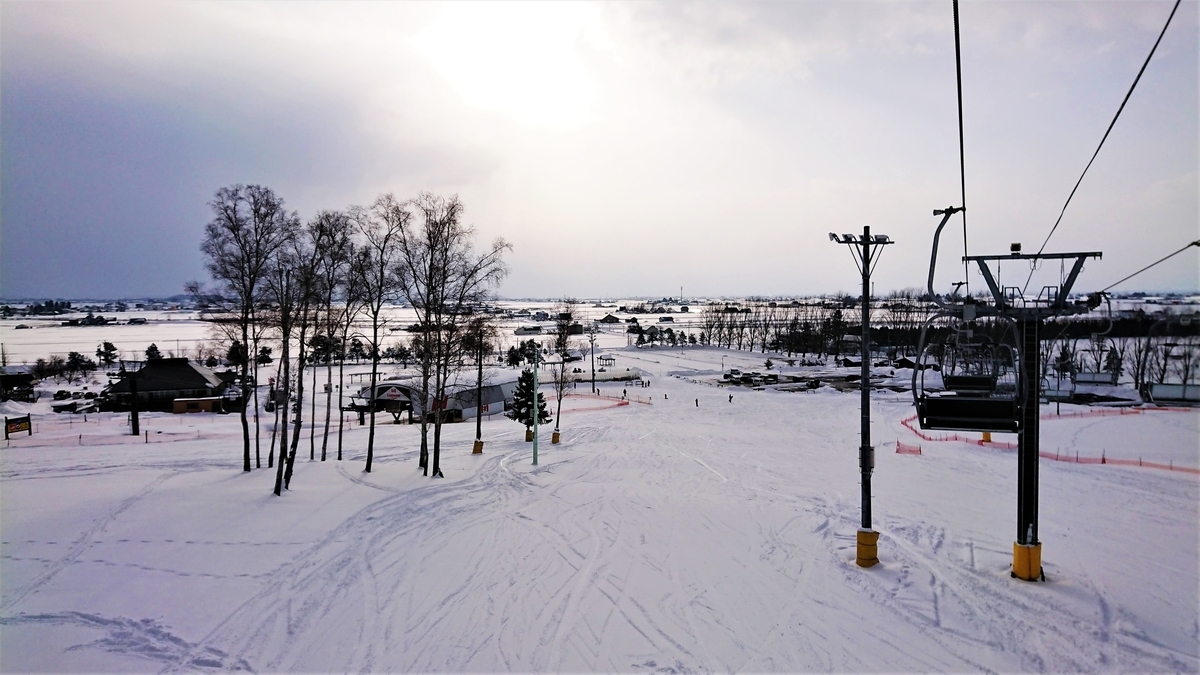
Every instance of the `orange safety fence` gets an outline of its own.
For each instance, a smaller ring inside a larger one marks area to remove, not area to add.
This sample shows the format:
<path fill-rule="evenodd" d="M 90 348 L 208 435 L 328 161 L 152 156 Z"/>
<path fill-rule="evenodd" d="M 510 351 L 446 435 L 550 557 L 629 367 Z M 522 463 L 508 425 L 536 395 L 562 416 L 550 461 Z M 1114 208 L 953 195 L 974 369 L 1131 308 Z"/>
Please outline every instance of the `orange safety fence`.
<path fill-rule="evenodd" d="M 1103 450 L 1100 457 L 1081 456 L 1077 451 L 1072 455 L 1059 452 L 1040 451 L 1039 456 L 1044 459 L 1081 464 L 1108 464 L 1122 466 L 1136 466 L 1146 468 L 1153 468 L 1200 475 L 1200 468 L 1173 465 L 1173 460 L 1166 464 L 1151 461 L 1109 458 Z M 985 441 L 956 434 L 928 434 L 913 426 L 917 416 L 913 415 L 902 420 L 901 424 L 925 441 L 949 441 L 966 443 L 983 447 L 1007 450 L 1018 450 L 1018 444 L 1007 442 Z M 1168 408 L 1158 408 L 1157 410 L 1186 411 L 1190 409 Z M 1106 414 L 1098 411 L 1099 415 L 1076 414 L 1077 417 L 1100 416 Z M 1123 412 L 1110 414 L 1135 414 Z M 902 452 L 899 448 L 901 444 L 897 442 L 898 447 L 897 452 Z"/>
<path fill-rule="evenodd" d="M 921 455 L 922 451 L 920 446 L 908 445 L 898 441 L 896 443 L 896 454 Z"/>
<path fill-rule="evenodd" d="M 567 393 L 565 396 L 568 397 L 602 399 L 622 402 L 626 404 L 630 402 L 635 402 L 648 405 L 652 404 L 651 400 L 647 398 L 635 395 L 629 395 L 625 397 L 598 394 L 582 393 Z"/>

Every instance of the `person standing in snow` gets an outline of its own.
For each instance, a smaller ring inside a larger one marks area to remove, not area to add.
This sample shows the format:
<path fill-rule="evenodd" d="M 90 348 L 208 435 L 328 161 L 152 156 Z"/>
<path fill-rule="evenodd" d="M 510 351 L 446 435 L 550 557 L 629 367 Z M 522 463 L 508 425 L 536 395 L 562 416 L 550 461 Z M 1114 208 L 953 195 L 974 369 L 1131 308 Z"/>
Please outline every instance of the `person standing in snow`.
<path fill-rule="evenodd" d="M 729 394 L 729 403 L 732 403 L 733 397 L 733 395 L 731 394 Z"/>

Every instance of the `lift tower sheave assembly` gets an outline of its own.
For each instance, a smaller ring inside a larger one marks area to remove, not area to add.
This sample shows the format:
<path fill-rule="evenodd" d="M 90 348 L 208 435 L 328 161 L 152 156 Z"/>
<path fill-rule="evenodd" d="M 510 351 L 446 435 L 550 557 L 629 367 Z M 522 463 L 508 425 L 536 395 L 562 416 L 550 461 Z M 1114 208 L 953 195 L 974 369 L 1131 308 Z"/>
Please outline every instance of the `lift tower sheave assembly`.
<path fill-rule="evenodd" d="M 925 359 L 933 346 L 927 339 L 929 323 L 922 334 L 918 365 L 914 373 L 913 393 L 921 428 L 990 431 L 1014 431 L 1018 434 L 1017 523 L 1012 576 L 1026 580 L 1044 579 L 1041 564 L 1041 543 L 1038 537 L 1039 434 L 1041 363 L 1041 329 L 1046 318 L 1090 312 L 1098 306 L 1101 298 L 1096 293 L 1084 300 L 1069 301 L 1070 294 L 1086 260 L 1103 256 L 1100 252 L 1022 254 L 1020 244 L 1013 244 L 1009 255 L 963 256 L 963 263 L 975 263 L 991 294 L 991 302 L 964 299 L 961 303 L 945 301 L 932 291 L 938 241 L 949 216 L 960 210 L 953 207 L 933 213 L 944 217 L 935 234 L 927 290 L 942 311 L 932 320 L 940 318 L 956 322 L 959 332 L 970 335 L 978 319 L 995 318 L 1016 327 L 1015 349 L 1008 359 L 992 360 L 990 388 L 978 386 L 984 378 L 951 376 L 942 368 L 943 392 L 925 388 Z M 1044 286 L 1035 298 L 1028 298 L 1020 287 L 1001 287 L 990 265 L 1018 261 L 1033 265 L 1045 260 L 1074 261 L 1059 286 Z M 965 349 L 960 343 L 946 343 L 934 350 L 943 363 L 952 360 L 978 358 L 978 350 Z M 1015 392 L 1000 392 L 995 388 L 996 374 L 1006 368 L 1015 369 Z M 957 391 L 953 383 L 958 378 L 976 385 L 972 391 L 964 386 Z M 975 372 L 987 371 L 986 364 L 976 364 Z M 1002 412 L 1011 418 L 1004 420 L 997 417 Z"/>
<path fill-rule="evenodd" d="M 1007 256 L 967 256 L 964 261 L 976 263 L 991 293 L 997 313 L 1016 321 L 1022 353 L 1020 382 L 1022 387 L 1018 439 L 1017 498 L 1017 537 L 1014 543 L 1013 576 L 1026 580 L 1045 579 L 1041 567 L 1041 543 L 1038 537 L 1040 421 L 1041 329 L 1045 319 L 1056 316 L 1087 313 L 1096 308 L 1098 298 L 1072 302 L 1067 300 L 1087 258 L 1102 258 L 1101 252 L 1022 254 L 1019 245 Z M 1045 286 L 1035 299 L 1027 300 L 1017 287 L 1001 288 L 987 263 L 1017 260 L 1028 261 L 1033 264 L 1045 260 L 1074 261 L 1061 286 Z"/>

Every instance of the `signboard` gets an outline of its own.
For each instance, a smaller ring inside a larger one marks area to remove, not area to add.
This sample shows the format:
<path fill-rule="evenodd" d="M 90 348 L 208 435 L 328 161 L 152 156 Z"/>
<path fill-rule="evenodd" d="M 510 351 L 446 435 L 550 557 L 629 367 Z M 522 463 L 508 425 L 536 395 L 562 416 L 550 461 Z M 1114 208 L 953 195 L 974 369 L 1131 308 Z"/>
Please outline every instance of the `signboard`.
<path fill-rule="evenodd" d="M 5 417 L 5 439 L 8 440 L 12 434 L 19 433 L 23 431 L 28 432 L 29 435 L 32 435 L 32 425 L 30 415 L 13 418 Z"/>
<path fill-rule="evenodd" d="M 387 391 L 382 394 L 381 397 L 386 399 L 395 401 L 400 399 L 405 398 L 402 392 L 398 388 L 394 387 L 390 387 Z"/>

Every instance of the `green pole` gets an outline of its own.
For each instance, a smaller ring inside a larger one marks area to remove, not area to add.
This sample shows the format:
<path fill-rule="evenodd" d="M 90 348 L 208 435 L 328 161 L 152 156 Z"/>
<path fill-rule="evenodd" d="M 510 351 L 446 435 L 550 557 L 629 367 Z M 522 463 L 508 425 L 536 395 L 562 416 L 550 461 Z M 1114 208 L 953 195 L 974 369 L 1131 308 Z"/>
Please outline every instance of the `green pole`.
<path fill-rule="evenodd" d="M 535 467 L 538 463 L 538 429 L 539 425 L 538 420 L 539 416 L 538 399 L 538 355 L 539 349 L 536 345 L 534 349 L 533 370 L 533 391 L 532 400 L 533 432 L 533 464 Z"/>

